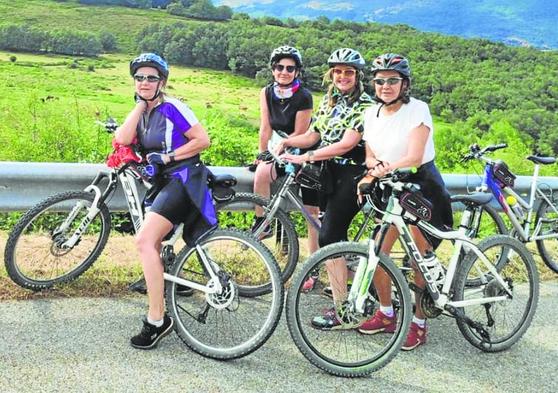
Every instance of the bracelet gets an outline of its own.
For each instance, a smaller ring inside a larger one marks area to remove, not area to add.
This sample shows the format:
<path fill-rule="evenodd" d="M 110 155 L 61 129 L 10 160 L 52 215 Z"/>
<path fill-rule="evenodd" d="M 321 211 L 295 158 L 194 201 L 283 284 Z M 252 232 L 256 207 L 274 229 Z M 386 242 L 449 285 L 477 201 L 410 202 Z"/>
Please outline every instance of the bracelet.
<path fill-rule="evenodd" d="M 313 156 L 314 158 L 314 151 L 310 150 L 311 151 L 307 151 L 306 153 L 308 157 L 308 161 L 311 163 L 314 163 Z"/>

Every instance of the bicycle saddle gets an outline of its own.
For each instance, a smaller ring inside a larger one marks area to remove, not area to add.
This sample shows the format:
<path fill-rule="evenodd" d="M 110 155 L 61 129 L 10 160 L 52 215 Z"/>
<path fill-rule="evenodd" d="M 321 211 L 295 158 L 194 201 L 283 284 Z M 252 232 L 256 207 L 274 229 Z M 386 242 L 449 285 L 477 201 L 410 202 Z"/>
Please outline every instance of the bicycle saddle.
<path fill-rule="evenodd" d="M 529 160 L 535 163 L 546 165 L 555 163 L 556 162 L 556 158 L 554 157 L 543 157 L 532 155 L 528 155 L 530 156 L 525 157 Z"/>
<path fill-rule="evenodd" d="M 488 203 L 493 199 L 493 195 L 489 193 L 480 192 L 476 192 L 471 194 L 455 195 L 451 196 L 451 202 L 460 202 L 466 205 L 484 205 Z"/>

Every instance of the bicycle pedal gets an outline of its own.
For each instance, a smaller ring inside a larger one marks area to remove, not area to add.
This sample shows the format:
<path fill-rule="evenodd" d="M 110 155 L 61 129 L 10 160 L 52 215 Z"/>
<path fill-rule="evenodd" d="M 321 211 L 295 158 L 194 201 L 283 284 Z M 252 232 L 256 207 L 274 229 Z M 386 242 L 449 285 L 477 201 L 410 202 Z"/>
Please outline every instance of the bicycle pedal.
<path fill-rule="evenodd" d="M 130 234 L 134 233 L 134 227 L 132 223 L 133 222 L 124 222 L 114 226 L 114 229 L 118 232 L 122 234 Z"/>
<path fill-rule="evenodd" d="M 136 292 L 142 294 L 147 294 L 147 290 L 145 280 L 146 279 L 142 278 L 138 280 L 129 285 L 128 288 L 129 291 Z"/>

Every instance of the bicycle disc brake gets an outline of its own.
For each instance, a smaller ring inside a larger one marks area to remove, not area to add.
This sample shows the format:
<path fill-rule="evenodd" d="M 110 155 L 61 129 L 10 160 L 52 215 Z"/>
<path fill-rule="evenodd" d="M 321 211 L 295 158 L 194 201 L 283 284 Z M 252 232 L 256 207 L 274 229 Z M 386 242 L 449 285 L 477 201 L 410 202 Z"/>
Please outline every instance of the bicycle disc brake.
<path fill-rule="evenodd" d="M 222 287 L 221 293 L 206 293 L 206 300 L 210 306 L 216 309 L 221 310 L 226 308 L 232 305 L 234 300 L 237 298 L 237 290 L 236 286 L 230 278 L 225 272 L 219 271 L 218 274 L 218 279 Z M 215 281 L 212 279 L 210 279 L 207 285 L 210 289 L 211 288 L 215 287 Z"/>

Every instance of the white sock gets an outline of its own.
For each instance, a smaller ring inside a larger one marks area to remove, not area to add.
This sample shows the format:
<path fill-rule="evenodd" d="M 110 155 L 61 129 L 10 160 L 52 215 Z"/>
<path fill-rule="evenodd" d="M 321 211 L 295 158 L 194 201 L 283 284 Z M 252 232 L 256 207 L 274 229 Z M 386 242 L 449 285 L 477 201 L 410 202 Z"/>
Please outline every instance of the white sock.
<path fill-rule="evenodd" d="M 380 305 L 380 310 L 385 316 L 389 317 L 393 317 L 394 315 L 394 311 L 392 306 L 384 306 Z"/>
<path fill-rule="evenodd" d="M 164 319 L 158 320 L 159 321 L 152 320 L 148 315 L 147 319 L 148 323 L 155 326 L 156 327 L 161 327 L 163 325 Z"/>
<path fill-rule="evenodd" d="M 420 319 L 415 316 L 413 316 L 412 322 L 413 322 L 419 326 L 419 327 L 424 328 L 426 323 L 426 319 Z"/>

